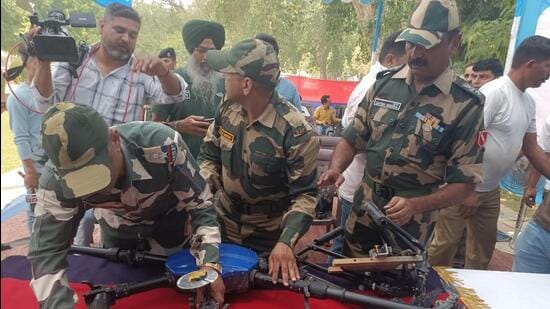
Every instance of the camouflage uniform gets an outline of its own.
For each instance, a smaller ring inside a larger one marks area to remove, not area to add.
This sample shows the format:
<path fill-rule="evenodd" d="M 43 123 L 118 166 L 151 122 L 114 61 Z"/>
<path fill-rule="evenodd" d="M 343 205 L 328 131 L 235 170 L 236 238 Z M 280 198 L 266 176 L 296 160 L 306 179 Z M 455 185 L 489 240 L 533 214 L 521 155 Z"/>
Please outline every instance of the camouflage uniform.
<path fill-rule="evenodd" d="M 377 80 L 360 105 L 353 121 L 343 132 L 343 137 L 359 151 L 366 151 L 366 165 L 363 183 L 355 193 L 352 212 L 346 223 L 345 229 L 346 245 L 343 252 L 347 255 L 356 256 L 366 255 L 375 244 L 380 244 L 379 234 L 360 204 L 364 199 L 371 200 L 381 208 L 394 196 L 411 197 L 426 195 L 436 191 L 443 183 L 479 183 L 481 179 L 482 148 L 476 145 L 476 138 L 483 125 L 483 99 L 480 93 L 473 89 L 463 80 L 456 76 L 450 66 L 429 85 L 425 87 L 417 95 L 410 68 L 406 65 L 399 68 L 379 73 Z M 425 13 L 431 9 L 433 14 L 420 14 L 425 17 L 443 18 L 449 14 L 449 24 L 442 22 L 443 27 L 458 27 L 458 12 L 449 0 L 433 1 L 421 1 L 411 17 L 411 23 L 417 20 L 419 10 Z M 417 215 L 402 227 L 425 244 L 432 234 L 437 212 L 428 211 Z M 429 49 L 440 42 L 441 36 L 424 36 L 421 30 L 408 28 L 397 38 L 423 46 Z M 431 25 L 429 21 L 419 22 L 422 27 Z M 401 251 L 403 244 L 397 240 L 397 250 Z M 443 17 L 439 13 L 443 8 L 448 11 Z"/>
<path fill-rule="evenodd" d="M 42 126 L 43 145 L 50 158 L 45 172 L 41 178 L 36 209 L 36 224 L 30 240 L 29 256 L 33 273 L 32 286 L 41 308 L 72 308 L 77 298 L 68 285 L 66 256 L 79 223 L 86 209 L 93 208 L 100 224 L 103 247 L 135 248 L 139 246 L 155 254 L 167 254 L 180 248 L 184 240 L 184 230 L 188 213 L 191 217 L 192 227 L 195 234 L 193 251 L 199 264 L 218 261 L 219 228 L 216 222 L 211 193 L 178 133 L 163 124 L 148 122 L 132 122 L 112 127 L 119 131 L 123 160 L 127 170 L 112 190 L 100 190 L 110 183 L 109 159 L 106 152 L 109 135 L 107 126 L 99 114 L 89 107 L 75 105 L 71 103 L 61 103 L 52 107 L 45 116 Z"/>
<path fill-rule="evenodd" d="M 212 186 L 219 190 L 217 194 L 216 208 L 221 226 L 223 240 L 247 246 L 259 252 L 270 252 L 279 240 L 293 248 L 299 238 L 308 230 L 313 218 L 316 201 L 316 158 L 320 143 L 305 119 L 289 102 L 282 99 L 274 92 L 265 110 L 254 122 L 248 123 L 245 109 L 237 102 L 226 101 L 222 104 L 213 124 L 209 128 L 199 157 L 201 173 Z M 230 52 L 229 59 L 237 59 L 231 64 L 217 63 L 219 54 L 214 54 L 210 51 L 207 58 L 210 66 L 222 72 L 229 73 L 238 72 L 270 87 L 274 87 L 278 76 L 278 61 L 272 47 L 260 40 L 247 40 L 236 45 Z"/>

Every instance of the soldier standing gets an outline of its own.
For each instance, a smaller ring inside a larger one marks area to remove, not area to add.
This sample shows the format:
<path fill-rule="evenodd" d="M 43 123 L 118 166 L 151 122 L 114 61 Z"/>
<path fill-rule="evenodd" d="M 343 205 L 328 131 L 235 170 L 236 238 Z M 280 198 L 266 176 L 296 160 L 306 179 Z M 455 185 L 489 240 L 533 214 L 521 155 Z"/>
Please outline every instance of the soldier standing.
<path fill-rule="evenodd" d="M 78 224 L 86 209 L 93 208 L 100 225 L 102 242 L 105 248 L 118 247 L 124 249 L 134 249 L 139 247 L 152 253 L 166 255 L 181 248 L 184 241 L 184 230 L 187 214 L 191 215 L 194 234 L 191 251 L 197 258 L 197 263 L 203 267 L 210 267 L 220 271 L 218 245 L 220 241 L 220 235 L 212 200 L 212 194 L 179 134 L 165 125 L 151 122 L 131 122 L 109 128 L 98 112 L 87 106 L 68 103 L 59 103 L 50 108 L 44 117 L 41 129 L 43 146 L 50 160 L 40 180 L 40 188 L 37 194 L 36 221 L 30 242 L 29 253 L 33 276 L 31 284 L 41 308 L 71 308 L 78 299 L 69 286 L 67 276 L 67 254 Z M 223 303 L 224 286 L 221 277 L 212 286 L 211 293 L 216 302 Z"/>
<path fill-rule="evenodd" d="M 305 119 L 288 101 L 280 98 L 274 90 L 280 73 L 278 58 L 271 45 L 257 39 L 250 39 L 238 43 L 229 51 L 209 51 L 207 57 L 208 64 L 215 70 L 224 73 L 227 100 L 222 104 L 213 124 L 209 128 L 199 155 L 201 173 L 214 189 L 219 191 L 219 202 L 216 198 L 216 209 L 221 226 L 223 240 L 249 247 L 269 257 L 269 271 L 275 281 L 281 271 L 283 281 L 286 285 L 289 279 L 295 280 L 300 277 L 292 249 L 298 240 L 309 228 L 313 218 L 316 201 L 316 159 L 320 143 Z"/>
<path fill-rule="evenodd" d="M 395 41 L 406 41 L 408 64 L 404 66 L 379 73 L 377 80 L 360 105 L 355 117 L 343 133 L 344 139 L 337 145 L 329 168 L 320 178 L 318 185 L 328 185 L 334 183 L 349 164 L 357 151 L 366 151 L 366 167 L 363 182 L 354 195 L 353 208 L 345 228 L 344 255 L 365 256 L 375 244 L 379 244 L 379 236 L 361 205 L 364 200 L 371 200 L 394 221 L 425 244 L 432 234 L 437 209 L 460 203 L 481 179 L 482 147 L 475 142 L 482 128 L 483 97 L 450 69 L 450 59 L 460 44 L 459 20 L 458 9 L 454 0 L 423 0 L 418 3 L 409 20 L 409 25 Z M 402 249 L 402 244 L 397 242 L 398 250 Z"/>

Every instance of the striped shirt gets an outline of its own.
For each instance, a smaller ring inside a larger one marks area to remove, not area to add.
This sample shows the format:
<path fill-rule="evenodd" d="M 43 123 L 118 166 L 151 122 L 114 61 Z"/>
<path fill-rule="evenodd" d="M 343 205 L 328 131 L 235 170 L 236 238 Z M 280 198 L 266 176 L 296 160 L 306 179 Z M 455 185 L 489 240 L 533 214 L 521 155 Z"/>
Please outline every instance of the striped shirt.
<path fill-rule="evenodd" d="M 33 89 L 37 99 L 37 108 L 42 111 L 47 110 L 52 104 L 60 102 L 70 102 L 90 106 L 100 113 L 109 126 L 132 121 L 143 120 L 143 107 L 147 101 L 160 104 L 167 104 L 180 102 L 184 100 L 185 89 L 187 85 L 183 79 L 175 74 L 181 83 L 181 90 L 179 94 L 173 96 L 165 94 L 158 78 L 139 72 L 132 72 L 131 67 L 134 59 L 133 55 L 126 64 L 110 72 L 106 76 L 102 76 L 93 53 L 89 52 L 77 70 L 78 78 L 72 77 L 70 72 L 68 63 L 55 63 L 52 68 L 53 94 L 48 97 L 42 97 L 33 84 Z M 96 50 L 95 46 L 91 46 L 90 50 Z"/>

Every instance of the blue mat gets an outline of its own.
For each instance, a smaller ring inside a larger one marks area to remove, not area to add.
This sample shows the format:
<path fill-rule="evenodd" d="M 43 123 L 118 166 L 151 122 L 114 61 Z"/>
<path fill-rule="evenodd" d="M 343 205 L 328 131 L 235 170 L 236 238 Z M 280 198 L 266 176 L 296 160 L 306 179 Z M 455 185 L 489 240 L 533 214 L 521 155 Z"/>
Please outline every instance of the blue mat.
<path fill-rule="evenodd" d="M 25 194 L 22 195 L 16 198 L 7 204 L 5 208 L 1 210 L 1 222 L 6 222 L 4 221 L 8 220 L 21 212 L 26 211 L 27 207 L 27 204 L 25 198 Z"/>

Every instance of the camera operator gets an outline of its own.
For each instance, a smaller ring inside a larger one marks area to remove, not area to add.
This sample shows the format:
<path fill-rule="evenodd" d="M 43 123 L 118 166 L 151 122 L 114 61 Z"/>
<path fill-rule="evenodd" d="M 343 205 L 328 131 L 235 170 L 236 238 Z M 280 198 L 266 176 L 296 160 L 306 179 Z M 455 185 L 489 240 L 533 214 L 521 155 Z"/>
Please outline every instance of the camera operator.
<path fill-rule="evenodd" d="M 18 52 L 22 62 L 26 66 L 27 74 L 25 81 L 14 90 L 14 94 L 10 95 L 7 102 L 9 117 L 9 125 L 14 135 L 14 140 L 20 160 L 21 160 L 24 172 L 22 175 L 24 179 L 24 185 L 28 193 L 28 197 L 33 195 L 38 186 L 38 179 L 44 167 L 47 158 L 40 142 L 40 124 L 42 120 L 42 115 L 28 108 L 30 106 L 34 106 L 35 99 L 30 88 L 30 84 L 36 72 L 37 59 L 29 55 L 24 48 L 20 48 Z M 27 199 L 28 208 L 27 211 L 27 222 L 30 232 L 32 228 L 35 219 L 34 212 L 34 204 L 31 199 Z M 23 100 L 23 104 L 17 100 Z"/>
<path fill-rule="evenodd" d="M 104 16 L 99 25 L 101 41 L 91 47 L 76 70 L 78 77 L 72 76 L 70 63 L 57 63 L 51 75 L 50 62 L 41 60 L 35 77 L 33 86 L 37 100 L 38 109 L 45 112 L 53 103 L 64 102 L 70 102 L 90 106 L 99 112 L 108 125 L 113 125 L 142 119 L 143 108 L 144 102 L 148 99 L 157 103 L 176 103 L 184 100 L 184 91 L 187 85 L 183 79 L 171 72 L 166 64 L 159 57 L 137 57 L 133 56 L 141 23 L 140 18 L 136 11 L 129 7 L 114 3 L 107 6 Z M 37 36 L 41 28 L 37 27 L 29 31 L 29 41 Z"/>

